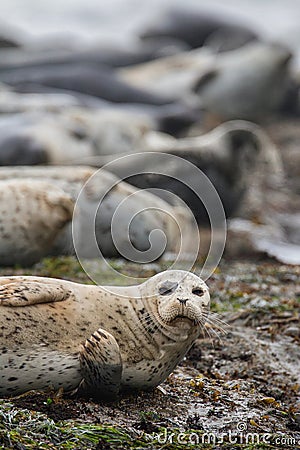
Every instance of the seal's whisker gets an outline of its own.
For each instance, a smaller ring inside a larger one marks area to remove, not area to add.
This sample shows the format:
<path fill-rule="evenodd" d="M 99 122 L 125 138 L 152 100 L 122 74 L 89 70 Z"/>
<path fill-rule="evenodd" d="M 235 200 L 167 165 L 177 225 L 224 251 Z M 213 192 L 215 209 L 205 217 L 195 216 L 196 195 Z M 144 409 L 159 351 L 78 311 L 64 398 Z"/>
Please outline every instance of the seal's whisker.
<path fill-rule="evenodd" d="M 226 334 L 226 331 L 223 330 L 215 327 L 214 324 L 210 324 L 209 322 L 206 322 L 205 327 L 206 330 L 208 335 L 212 336 L 212 335 L 217 338 L 220 339 Z"/>
<path fill-rule="evenodd" d="M 221 317 L 218 313 L 212 312 L 211 311 L 208 315 L 208 317 L 212 318 L 214 321 L 228 328 L 229 327 L 228 323 L 221 319 Z"/>
<path fill-rule="evenodd" d="M 211 328 L 207 326 L 205 326 L 205 329 L 207 334 L 211 340 L 217 339 L 221 341 L 222 337 L 222 333 L 221 333 L 213 328 Z"/>
<path fill-rule="evenodd" d="M 216 324 L 206 315 L 204 315 L 200 321 L 199 319 L 197 323 L 201 330 L 204 336 L 208 336 L 211 341 L 216 338 L 221 341 L 222 334 L 223 335 L 227 332 L 217 324 Z"/>
<path fill-rule="evenodd" d="M 205 323 L 203 327 L 203 332 L 204 336 L 206 335 L 209 339 L 209 341 L 213 346 L 216 340 L 221 343 L 222 341 L 222 333 L 219 333 L 219 331 L 215 329 L 208 326 L 207 322 Z"/>
<path fill-rule="evenodd" d="M 203 321 L 199 320 L 195 321 L 197 322 L 197 324 L 201 331 L 201 334 L 204 336 L 208 334 L 206 329 L 205 328 L 205 323 Z"/>
<path fill-rule="evenodd" d="M 206 322 L 213 326 L 215 328 L 221 331 L 227 332 L 226 331 L 226 327 L 228 330 L 228 326 L 227 326 L 222 323 L 220 323 L 213 318 L 212 318 L 208 316 L 208 317 L 205 318 Z"/>
<path fill-rule="evenodd" d="M 218 316 L 213 313 L 204 316 L 207 323 L 212 326 L 215 330 L 217 330 L 222 334 L 226 334 L 228 330 L 229 326 L 227 323 L 220 319 L 219 320 Z"/>

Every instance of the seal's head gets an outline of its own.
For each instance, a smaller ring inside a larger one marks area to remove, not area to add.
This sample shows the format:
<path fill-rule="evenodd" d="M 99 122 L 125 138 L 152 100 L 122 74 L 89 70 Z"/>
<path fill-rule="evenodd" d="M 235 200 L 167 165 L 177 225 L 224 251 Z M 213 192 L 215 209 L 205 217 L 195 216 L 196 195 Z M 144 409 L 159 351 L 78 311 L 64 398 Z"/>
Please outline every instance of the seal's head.
<path fill-rule="evenodd" d="M 162 326 L 166 327 L 187 328 L 185 327 L 197 328 L 204 323 L 209 309 L 210 297 L 208 289 L 203 280 L 196 275 L 192 273 L 180 270 L 168 270 L 153 277 L 144 284 L 143 297 L 148 296 L 150 301 L 155 307 L 156 318 Z"/>

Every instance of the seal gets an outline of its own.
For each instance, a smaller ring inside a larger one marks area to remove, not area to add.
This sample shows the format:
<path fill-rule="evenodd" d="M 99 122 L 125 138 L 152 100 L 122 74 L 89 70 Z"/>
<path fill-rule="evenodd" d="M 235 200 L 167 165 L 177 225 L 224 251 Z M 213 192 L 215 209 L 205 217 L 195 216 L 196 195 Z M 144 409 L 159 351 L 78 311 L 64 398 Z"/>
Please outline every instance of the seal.
<path fill-rule="evenodd" d="M 133 151 L 138 151 L 142 148 L 150 151 L 154 145 L 173 142 L 174 138 L 167 134 L 156 130 L 157 122 L 149 116 L 132 111 L 112 110 L 89 111 L 82 108 L 69 108 L 55 113 L 47 111 L 30 111 L 18 114 L 8 115 L 0 118 L 0 165 L 15 165 L 60 164 L 73 163 L 76 159 L 104 154 L 123 153 Z"/>
<path fill-rule="evenodd" d="M 199 100 L 194 91 L 194 86 L 216 67 L 216 62 L 217 58 L 215 54 L 206 48 L 202 48 L 183 52 L 178 54 L 166 57 L 129 67 L 119 69 L 118 74 L 126 82 L 139 89 L 146 89 L 157 95 L 166 95 L 191 105 L 197 105 Z"/>
<path fill-rule="evenodd" d="M 50 87 L 73 91 L 107 100 L 116 103 L 139 103 L 153 105 L 164 105 L 173 103 L 174 99 L 156 95 L 143 89 L 134 88 L 118 77 L 114 70 L 104 67 L 100 68 L 97 64 L 87 64 L 83 65 L 76 63 L 51 66 L 45 66 L 38 69 L 29 67 L 0 71 L 0 81 L 16 88 L 27 86 L 26 88 L 44 85 Z"/>
<path fill-rule="evenodd" d="M 195 107 L 202 108 L 203 112 L 207 112 L 220 122 L 232 119 L 242 119 L 262 122 L 266 120 L 266 115 L 282 111 L 295 113 L 295 101 L 297 89 L 291 75 L 290 64 L 292 56 L 290 50 L 281 45 L 265 42 L 254 42 L 237 49 L 216 55 L 206 48 L 202 48 L 131 67 L 119 69 L 118 73 L 124 82 L 130 83 L 134 88 L 146 89 L 156 95 L 166 95 Z"/>
<path fill-rule="evenodd" d="M 56 92 L 53 89 L 44 87 L 41 92 L 19 93 L 9 90 L 7 86 L 1 83 L 0 98 L 0 110 L 1 114 L 8 114 L 31 111 L 39 111 L 43 112 L 48 111 L 57 113 L 67 108 L 75 107 L 98 108 L 105 107 L 107 102 L 103 101 L 94 97 L 84 95 L 84 94 L 75 93 L 75 95 L 70 91 L 63 91 L 63 90 Z"/>
<path fill-rule="evenodd" d="M 48 254 L 55 242 L 67 223 L 71 221 L 75 203 L 67 193 L 49 181 L 42 180 L 22 179 L 18 180 L 13 180 L 0 181 L 0 261 L 1 265 L 10 265 L 19 264 L 28 266 L 39 260 Z"/>
<path fill-rule="evenodd" d="M 41 115 L 49 112 L 58 114 L 67 110 L 75 109 L 88 112 L 90 109 L 97 114 L 114 113 L 129 117 L 127 121 L 127 129 L 132 127 L 132 123 L 136 120 L 134 116 L 140 120 L 142 119 L 154 129 L 166 133 L 176 136 L 179 136 L 193 124 L 200 122 L 202 115 L 200 108 L 193 108 L 185 104 L 179 102 L 168 105 L 161 106 L 138 104 L 116 104 L 91 96 L 68 90 L 54 88 L 43 86 L 35 89 L 29 88 L 29 93 L 25 89 L 14 92 L 10 90 L 7 85 L 0 83 L 0 114 L 4 115 L 19 113 L 33 113 L 38 111 Z M 41 119 L 36 118 L 37 121 Z"/>
<path fill-rule="evenodd" d="M 106 169 L 123 179 L 128 172 L 134 168 L 136 175 L 125 180 L 130 183 L 142 189 L 157 188 L 157 194 L 167 201 L 166 192 L 172 192 L 182 199 L 191 210 L 198 223 L 205 224 L 209 222 L 206 210 L 199 198 L 189 186 L 193 185 L 195 191 L 202 190 L 198 171 L 193 175 L 189 169 L 184 169 L 183 159 L 188 161 L 201 170 L 212 182 L 220 197 L 227 217 L 237 217 L 250 218 L 256 215 L 258 211 L 262 209 L 266 202 L 265 192 L 269 192 L 269 187 L 273 184 L 273 191 L 281 186 L 283 182 L 283 169 L 279 151 L 261 127 L 250 122 L 234 120 L 224 123 L 207 133 L 199 136 L 196 128 L 197 136 L 178 139 L 168 147 L 156 147 L 153 153 L 145 153 L 142 159 L 139 154 L 132 154 L 125 158 L 109 155 L 87 158 L 77 162 L 93 165 L 99 167 L 109 163 Z M 166 154 L 177 156 L 170 165 Z M 164 175 L 161 174 L 161 167 L 164 167 Z M 187 182 L 181 183 L 182 178 Z"/>
<path fill-rule="evenodd" d="M 89 167 L 55 166 L 0 168 L 0 213 L 0 264 L 5 265 L 20 264 L 24 266 L 31 265 L 47 255 L 74 255 L 76 246 L 77 255 L 83 258 L 99 258 L 99 249 L 106 257 L 122 256 L 140 261 L 139 257 L 144 258 L 148 249 L 153 251 L 153 261 L 161 256 L 164 251 L 177 253 L 181 250 L 185 253 L 193 253 L 197 236 L 191 212 L 180 203 L 173 206 L 153 193 L 139 190 L 104 170 L 98 172 Z M 166 247 L 157 236 L 149 248 L 149 236 L 153 230 L 159 230 L 166 236 Z M 60 210 L 65 211 L 66 203 L 73 207 L 62 225 Z M 94 239 L 94 234 L 89 228 L 95 219 L 96 243 Z M 49 229 L 53 231 L 50 239 L 48 235 Z M 134 248 L 142 253 L 133 254 Z M 75 201 L 77 206 L 72 217 Z M 57 222 L 57 226 L 53 230 L 52 225 Z M 113 220 L 116 215 L 118 220 Z M 39 251 L 35 251 L 38 245 Z M 72 223 L 74 227 L 72 234 Z"/>
<path fill-rule="evenodd" d="M 128 287 L 97 286 L 79 284 L 63 280 L 39 277 L 18 277 L 0 278 L 0 396 L 12 396 L 34 389 L 61 388 L 66 392 L 74 391 L 112 400 L 122 391 L 151 389 L 163 382 L 181 360 L 204 329 L 209 311 L 210 296 L 206 284 L 195 274 L 179 270 L 171 270 L 157 274 L 142 284 Z"/>
<path fill-rule="evenodd" d="M 192 48 L 201 47 L 207 45 L 213 46 L 219 50 L 226 51 L 240 47 L 249 42 L 259 39 L 258 33 L 245 24 L 236 23 L 233 17 L 218 14 L 197 9 L 170 8 L 162 15 L 160 11 L 160 16 L 155 18 L 152 24 L 149 24 L 145 31 L 140 33 L 140 37 L 146 41 L 150 39 L 153 43 L 154 39 L 160 40 L 167 37 L 179 40 L 184 42 Z"/>
<path fill-rule="evenodd" d="M 290 69 L 292 55 L 289 49 L 279 44 L 266 42 L 255 42 L 248 44 L 242 48 L 221 54 L 216 62 L 215 68 L 205 74 L 194 86 L 194 91 L 199 95 L 199 101 L 204 109 L 224 121 L 232 119 L 241 119 L 264 122 L 269 115 L 278 112 L 289 96 L 289 92 L 293 84 Z"/>
<path fill-rule="evenodd" d="M 128 44 L 122 48 L 122 47 L 111 44 L 106 45 L 104 44 L 83 48 L 76 50 L 74 48 L 70 49 L 48 48 L 24 48 L 20 49 L 12 48 L 2 51 L 2 56 L 0 64 L 0 71 L 29 67 L 37 69 L 41 67 L 50 66 L 55 67 L 56 65 L 77 63 L 83 66 L 90 63 L 98 65 L 100 68 L 104 66 L 112 68 L 123 67 L 137 64 L 158 58 L 164 55 L 172 54 L 188 47 L 183 42 L 172 38 L 166 38 L 159 43 L 155 40 L 152 42 L 150 38 L 146 42 L 139 40 L 135 41 L 129 49 Z M 4 39 L 0 36 L 0 48 L 3 47 Z"/>

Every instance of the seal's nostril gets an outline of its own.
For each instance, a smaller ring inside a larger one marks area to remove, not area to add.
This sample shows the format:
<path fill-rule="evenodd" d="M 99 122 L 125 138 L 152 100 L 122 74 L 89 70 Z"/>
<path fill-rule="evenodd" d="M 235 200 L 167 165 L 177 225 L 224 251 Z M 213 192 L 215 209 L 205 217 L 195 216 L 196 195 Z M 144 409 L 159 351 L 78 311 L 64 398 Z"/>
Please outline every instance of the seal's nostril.
<path fill-rule="evenodd" d="M 186 304 L 188 300 L 189 299 L 181 299 L 177 298 L 177 299 L 181 304 L 186 305 Z"/>

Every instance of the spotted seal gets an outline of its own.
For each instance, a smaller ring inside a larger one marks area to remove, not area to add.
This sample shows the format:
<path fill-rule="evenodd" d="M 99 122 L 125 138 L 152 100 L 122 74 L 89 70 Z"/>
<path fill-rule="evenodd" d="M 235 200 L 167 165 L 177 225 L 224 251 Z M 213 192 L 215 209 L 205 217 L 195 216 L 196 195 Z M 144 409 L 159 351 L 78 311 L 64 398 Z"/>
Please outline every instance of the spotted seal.
<path fill-rule="evenodd" d="M 158 274 L 139 285 L 124 287 L 85 285 L 62 280 L 39 277 L 20 277 L 0 278 L 0 370 L 0 395 L 5 396 L 15 395 L 32 389 L 61 388 L 65 391 L 80 390 L 96 397 L 114 398 L 121 390 L 148 390 L 162 383 L 181 360 L 205 327 L 209 308 L 210 297 L 206 284 L 195 274 L 179 270 L 170 270 Z"/>
<path fill-rule="evenodd" d="M 264 122 L 269 115 L 278 112 L 289 96 L 293 83 L 291 75 L 291 63 L 292 55 L 289 49 L 280 44 L 269 42 L 255 42 L 238 49 L 220 55 L 214 69 L 207 73 L 195 84 L 194 89 L 204 110 L 216 116 L 219 120 L 224 121 L 232 119 L 243 119 Z"/>
<path fill-rule="evenodd" d="M 124 81 L 129 83 L 136 88 L 149 90 L 157 95 L 163 94 L 202 108 L 204 112 L 214 116 L 213 122 L 217 123 L 233 119 L 241 119 L 264 122 L 270 113 L 275 113 L 282 110 L 293 112 L 293 97 L 297 97 L 297 90 L 291 74 L 291 63 L 292 55 L 289 49 L 282 45 L 270 42 L 252 42 L 242 47 L 217 55 L 207 49 L 198 49 L 131 67 L 120 69 L 118 73 Z"/>
<path fill-rule="evenodd" d="M 124 158 L 120 157 L 116 159 L 115 155 L 105 155 L 78 160 L 79 163 L 100 166 L 107 164 L 106 169 L 123 179 L 126 174 L 134 167 L 136 175 L 125 180 L 140 188 L 159 188 L 156 194 L 169 202 L 166 192 L 173 192 L 188 205 L 197 221 L 202 224 L 208 223 L 208 216 L 198 197 L 190 188 L 193 182 L 194 190 L 198 192 L 204 192 L 204 187 L 200 187 L 201 180 L 197 171 L 193 177 L 189 165 L 184 165 L 182 159 L 188 161 L 198 168 L 210 179 L 220 196 L 227 217 L 242 217 L 247 218 L 256 216 L 258 211 L 262 210 L 266 202 L 266 194 L 271 186 L 273 191 L 281 186 L 284 181 L 282 164 L 279 152 L 277 148 L 263 130 L 258 125 L 242 120 L 227 121 L 205 134 L 178 139 L 171 146 L 157 147 L 153 153 L 145 153 L 142 158 L 137 154 L 131 154 Z M 172 155 L 180 158 L 174 158 L 172 164 L 167 163 L 168 155 Z M 164 167 L 164 174 L 161 174 L 161 167 Z M 180 182 L 185 179 L 185 183 Z"/>
<path fill-rule="evenodd" d="M 69 194 L 59 187 L 54 185 L 49 180 L 17 179 L 0 181 L 0 265 L 7 265 L 19 264 L 28 266 L 48 255 L 56 240 L 65 227 L 72 219 L 75 203 Z"/>
<path fill-rule="evenodd" d="M 237 23 L 235 19 L 229 15 L 226 16 L 223 10 L 222 15 L 216 12 L 211 12 L 197 8 L 181 8 L 173 7 L 160 14 L 159 17 L 154 17 L 153 23 L 149 23 L 140 33 L 140 37 L 145 41 L 161 40 L 167 37 L 182 41 L 192 48 L 195 48 L 209 45 L 222 51 L 227 51 L 235 48 L 239 48 L 249 42 L 258 40 L 259 37 L 256 31 L 250 28 L 247 24 Z"/>
<path fill-rule="evenodd" d="M 107 257 L 122 256 L 142 262 L 137 254 L 132 253 L 133 247 L 140 252 L 143 259 L 148 249 L 153 249 L 153 260 L 161 256 L 164 251 L 177 253 L 194 253 L 199 231 L 195 226 L 191 212 L 179 201 L 173 206 L 157 196 L 155 192 L 139 190 L 104 170 L 98 172 L 89 167 L 55 166 L 39 166 L 35 167 L 0 167 L 0 264 L 5 265 L 19 264 L 27 266 L 39 261 L 41 257 L 48 255 L 74 254 L 76 246 L 77 255 L 83 258 L 99 258 L 99 250 Z M 151 235 L 153 240 L 151 248 L 149 238 L 152 230 L 159 230 L 166 236 L 166 247 L 157 235 Z M 97 242 L 94 241 L 94 232 L 89 229 L 94 219 Z M 66 201 L 71 211 L 65 218 Z M 77 206 L 72 217 L 75 202 Z M 62 215 L 65 220 L 62 224 Z"/>
<path fill-rule="evenodd" d="M 175 139 L 164 132 L 155 131 L 156 125 L 155 120 L 151 118 L 136 112 L 112 110 L 89 111 L 82 108 L 69 108 L 55 113 L 47 111 L 29 111 L 19 114 L 5 115 L 0 118 L 0 165 L 25 165 L 50 164 L 65 164 L 74 160 L 99 154 L 105 154 L 140 151 L 140 149 L 151 150 L 153 146 L 169 144 Z"/>
<path fill-rule="evenodd" d="M 73 63 L 71 64 L 59 64 L 55 66 L 50 66 L 40 67 L 39 70 L 29 67 L 0 71 L 0 81 L 16 88 L 20 88 L 33 86 L 46 86 L 56 88 L 69 90 L 93 96 L 116 103 L 137 103 L 153 105 L 164 105 L 172 103 L 174 99 L 155 95 L 145 89 L 138 89 L 131 86 L 119 78 L 117 74 L 112 70 L 106 67 L 100 68 L 94 63 L 86 64 Z"/>

